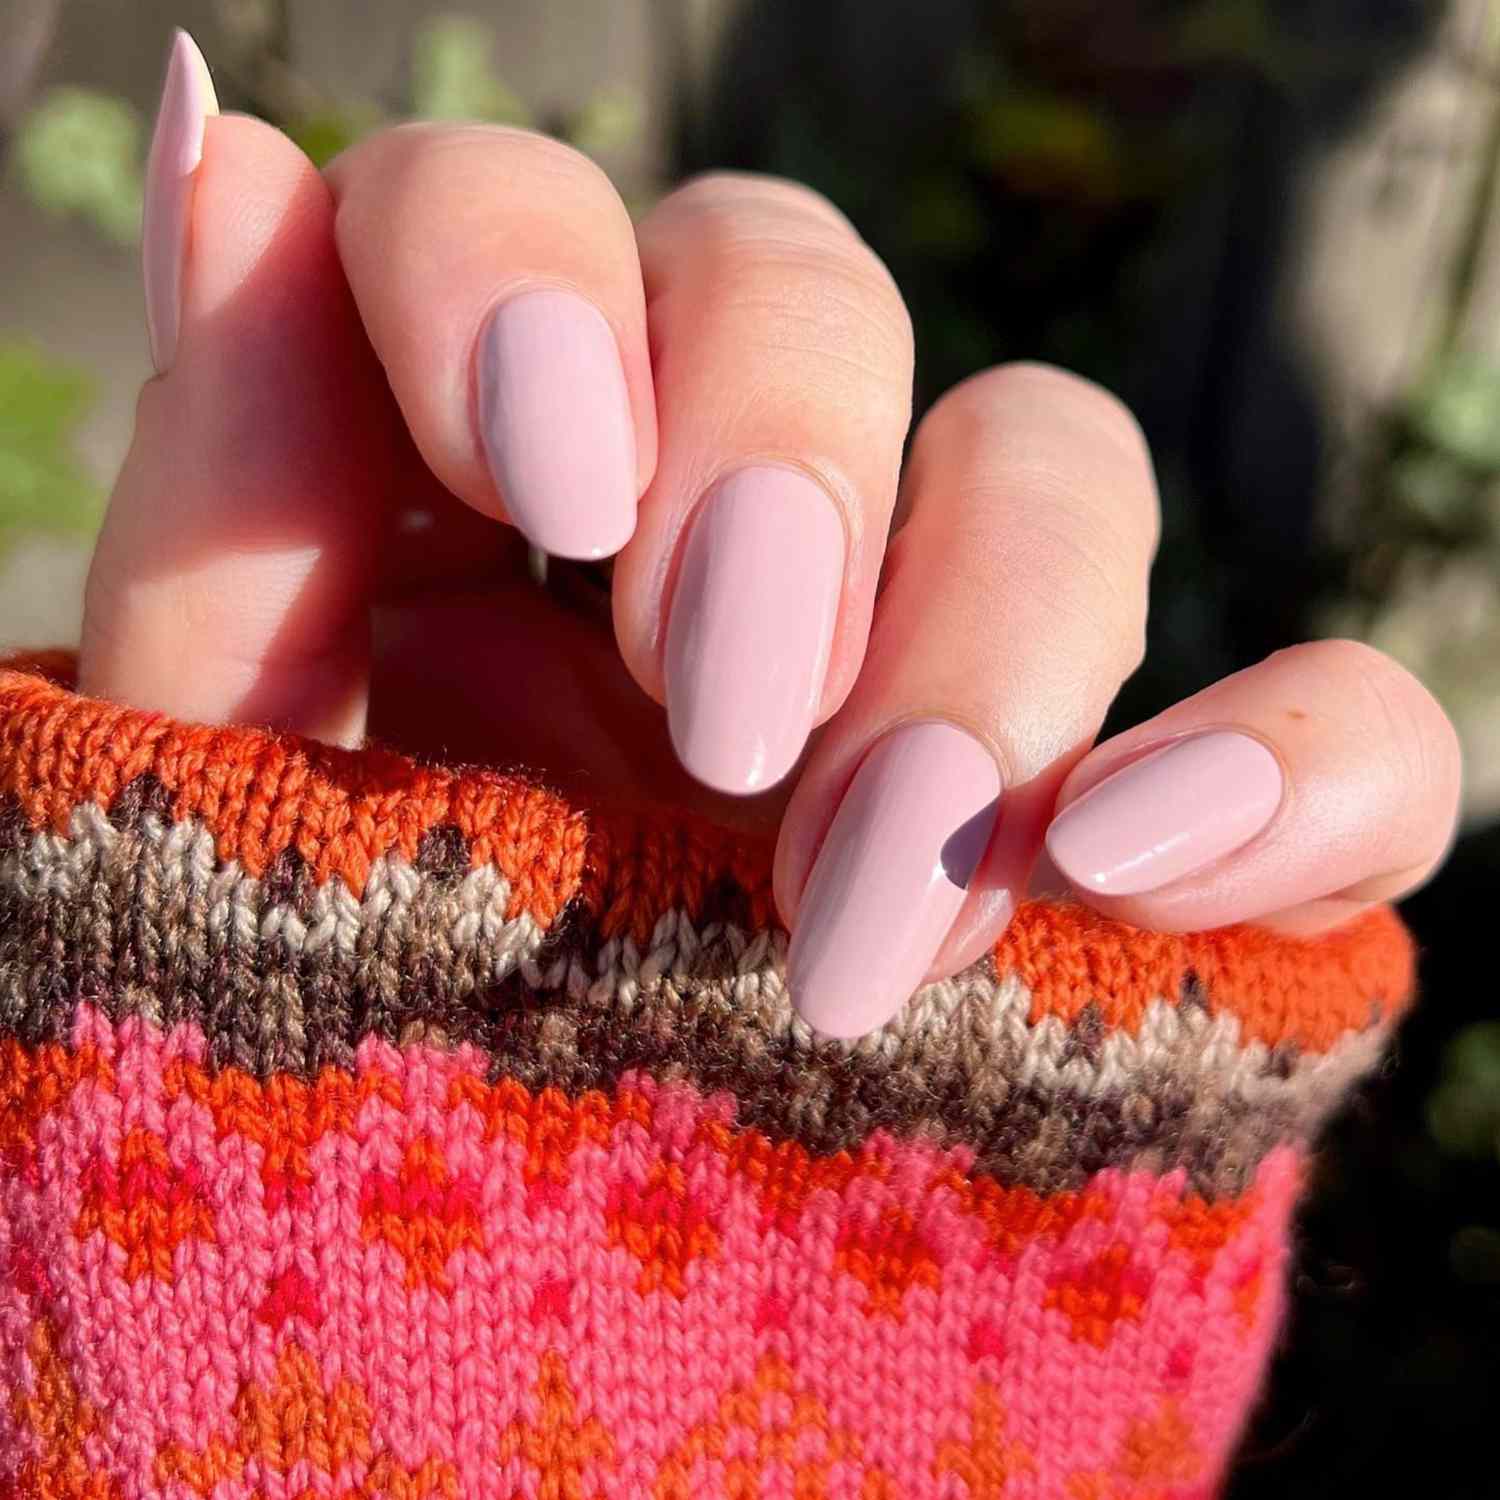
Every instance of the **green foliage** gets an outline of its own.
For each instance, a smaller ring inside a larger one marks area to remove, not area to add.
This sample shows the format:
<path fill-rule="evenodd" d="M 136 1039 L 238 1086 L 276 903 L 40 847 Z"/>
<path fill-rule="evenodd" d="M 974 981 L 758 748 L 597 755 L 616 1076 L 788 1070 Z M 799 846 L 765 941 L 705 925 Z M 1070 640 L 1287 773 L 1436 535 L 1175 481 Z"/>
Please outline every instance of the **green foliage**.
<path fill-rule="evenodd" d="M 315 165 L 321 168 L 346 148 L 380 125 L 381 115 L 368 107 L 338 106 L 284 124 L 285 131 Z"/>
<path fill-rule="evenodd" d="M 87 535 L 98 526 L 103 495 L 76 453 L 76 432 L 92 401 L 92 382 L 79 370 L 49 357 L 28 343 L 0 342 L 0 540 L 13 531 L 50 531 Z"/>
<path fill-rule="evenodd" d="M 1426 373 L 1394 404 L 1374 431 L 1357 522 L 1350 535 L 1349 604 L 1354 611 L 1352 629 L 1362 633 L 1377 632 L 1377 617 L 1427 601 L 1437 613 L 1434 617 L 1456 644 L 1464 641 L 1454 619 L 1438 618 L 1454 601 L 1440 601 L 1422 584 L 1416 599 L 1408 598 L 1414 578 L 1432 578 L 1452 568 L 1473 567 L 1489 575 L 1500 563 L 1500 363 L 1458 349 L 1436 355 Z M 1477 689 L 1484 689 L 1487 679 L 1470 661 L 1457 675 Z M 1426 659 L 1406 661 L 1419 675 L 1430 676 L 1437 668 Z M 1443 699 L 1452 712 L 1451 694 Z"/>
<path fill-rule="evenodd" d="M 1434 448 L 1474 468 L 1491 473 L 1500 472 L 1500 366 L 1472 355 L 1458 354 L 1444 362 L 1412 396 L 1410 418 L 1414 431 Z"/>
<path fill-rule="evenodd" d="M 411 103 L 417 116 L 437 120 L 474 120 L 517 125 L 530 125 L 532 117 L 524 102 L 500 79 L 492 64 L 496 41 L 492 29 L 476 18 L 459 15 L 439 16 L 420 27 L 414 36 Z"/>
<path fill-rule="evenodd" d="M 900 229 L 903 248 L 909 253 L 926 255 L 943 262 L 964 261 L 982 253 L 987 229 L 981 208 L 970 185 L 958 173 L 948 176 L 935 174 L 914 183 L 902 206 Z"/>
<path fill-rule="evenodd" d="M 1126 174 L 1122 150 L 1105 115 L 1064 95 L 1017 89 L 991 98 L 975 119 L 975 159 L 1024 191 L 1065 193 L 1107 198 L 1117 197 Z"/>
<path fill-rule="evenodd" d="M 21 122 L 14 147 L 14 161 L 26 191 L 40 206 L 59 217 L 81 217 L 114 243 L 133 244 L 139 233 L 142 197 L 142 131 L 140 121 L 128 104 L 110 95 L 79 87 L 60 87 L 49 91 Z"/>
<path fill-rule="evenodd" d="M 497 41 L 492 27 L 472 16 L 447 13 L 419 25 L 412 38 L 410 109 L 415 118 L 434 120 L 471 120 L 528 127 L 539 124 L 529 106 L 500 76 L 493 64 Z M 605 87 L 586 101 L 562 134 L 583 152 L 596 155 L 617 151 L 638 137 L 643 126 L 645 108 L 640 96 L 630 89 Z M 386 121 L 373 106 L 338 102 L 316 114 L 282 124 L 299 146 L 320 166 Z"/>
<path fill-rule="evenodd" d="M 1451 453 L 1428 448 L 1420 448 L 1396 455 L 1390 462 L 1389 477 L 1393 492 L 1411 516 L 1435 529 L 1446 531 L 1462 528 L 1467 518 L 1472 498 L 1473 485 L 1471 477 Z"/>
<path fill-rule="evenodd" d="M 129 104 L 111 95 L 80 87 L 60 87 L 49 91 L 21 122 L 14 145 L 14 163 L 27 194 L 55 216 L 83 218 L 113 243 L 133 245 L 140 231 L 145 141 L 141 122 Z M 431 120 L 473 120 L 528 127 L 536 123 L 532 110 L 494 69 L 496 39 L 492 27 L 472 16 L 445 13 L 420 24 L 412 38 L 411 114 Z M 320 166 L 386 121 L 385 113 L 368 103 L 335 100 L 309 114 L 273 120 Z M 583 151 L 597 155 L 619 150 L 640 135 L 645 105 L 635 92 L 621 88 L 603 88 L 582 106 L 566 134 Z"/>
<path fill-rule="evenodd" d="M 1442 1080 L 1429 1101 L 1428 1126 L 1433 1137 L 1443 1149 L 1456 1156 L 1500 1158 L 1500 1021 L 1482 1021 L 1466 1027 L 1455 1036 L 1447 1048 Z"/>
<path fill-rule="evenodd" d="M 635 91 L 624 87 L 612 87 L 599 90 L 587 101 L 572 122 L 567 135 L 572 144 L 588 155 L 604 155 L 624 148 L 640 136 L 644 125 L 645 104 Z"/>

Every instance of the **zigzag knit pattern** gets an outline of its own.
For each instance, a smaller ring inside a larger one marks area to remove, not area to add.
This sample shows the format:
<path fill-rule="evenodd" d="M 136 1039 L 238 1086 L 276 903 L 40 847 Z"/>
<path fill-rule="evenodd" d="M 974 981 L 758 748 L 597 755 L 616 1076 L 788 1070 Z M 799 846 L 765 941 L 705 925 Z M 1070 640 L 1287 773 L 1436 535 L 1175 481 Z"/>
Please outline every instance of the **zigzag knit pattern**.
<path fill-rule="evenodd" d="M 789 1007 L 763 847 L 681 820 L 577 808 L 519 777 L 343 751 L 251 729 L 201 729 L 77 697 L 38 671 L 0 670 L 0 1496 L 42 1500 L 423 1500 L 1109 1500 L 1202 1500 L 1214 1494 L 1256 1391 L 1281 1313 L 1290 1221 L 1311 1135 L 1355 1078 L 1370 1068 L 1411 990 L 1411 947 L 1388 911 L 1314 942 L 1240 929 L 1183 938 L 1144 934 L 1067 905 L 1028 904 L 989 959 L 922 993 L 882 1032 L 853 1044 L 816 1039 Z"/>

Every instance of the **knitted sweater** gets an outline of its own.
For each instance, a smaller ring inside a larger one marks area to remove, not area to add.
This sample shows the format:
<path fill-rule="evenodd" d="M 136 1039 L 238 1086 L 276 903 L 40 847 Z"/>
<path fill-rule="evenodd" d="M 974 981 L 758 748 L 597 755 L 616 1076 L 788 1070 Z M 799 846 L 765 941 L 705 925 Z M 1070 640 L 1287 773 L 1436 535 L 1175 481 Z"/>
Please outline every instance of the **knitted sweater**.
<path fill-rule="evenodd" d="M 1290 1222 L 1312 1135 L 1352 1082 L 1374 1064 L 1412 985 L 1409 939 L 1387 910 L 1311 942 L 1244 928 L 1182 937 L 1136 931 L 1066 903 L 1024 904 L 994 952 L 858 1043 L 819 1040 L 789 1007 L 765 846 L 695 823 L 633 810 L 585 810 L 516 775 L 336 749 L 255 729 L 197 727 L 72 695 L 51 661 L 0 673 L 0 1496 L 93 1500 L 655 1497 L 659 1500 L 1185 1500 L 1213 1496 L 1258 1385 L 1281 1317 Z"/>

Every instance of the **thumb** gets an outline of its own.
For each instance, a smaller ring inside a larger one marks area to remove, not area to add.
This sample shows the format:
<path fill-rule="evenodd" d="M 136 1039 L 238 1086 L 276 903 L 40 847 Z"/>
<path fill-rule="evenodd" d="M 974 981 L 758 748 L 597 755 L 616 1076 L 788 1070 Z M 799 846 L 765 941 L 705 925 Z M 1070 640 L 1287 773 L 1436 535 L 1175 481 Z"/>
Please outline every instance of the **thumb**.
<path fill-rule="evenodd" d="M 283 134 L 252 118 L 219 116 L 207 70 L 192 40 L 179 31 L 174 40 L 148 172 L 143 255 L 155 377 L 141 391 L 133 441 L 110 502 L 87 587 L 79 676 L 82 690 L 194 720 L 265 722 L 349 744 L 363 735 L 368 683 L 368 611 L 373 551 L 400 426 L 347 290 L 333 240 L 333 202 L 317 170 Z"/>

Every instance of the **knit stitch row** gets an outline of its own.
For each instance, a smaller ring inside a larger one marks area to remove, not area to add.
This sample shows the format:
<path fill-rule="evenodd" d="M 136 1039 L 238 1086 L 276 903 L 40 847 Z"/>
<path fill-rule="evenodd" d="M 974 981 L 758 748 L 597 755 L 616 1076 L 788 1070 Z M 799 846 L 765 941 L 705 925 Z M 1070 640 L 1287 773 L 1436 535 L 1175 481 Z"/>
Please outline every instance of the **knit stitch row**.
<path fill-rule="evenodd" d="M 1411 944 L 1389 911 L 1308 942 L 1247 928 L 1184 937 L 1142 933 L 1066 903 L 1025 904 L 993 954 L 924 991 L 882 1031 L 853 1044 L 817 1038 L 791 1009 L 764 845 L 646 809 L 579 808 L 526 779 L 479 768 L 424 766 L 387 750 L 348 752 L 250 728 L 206 729 L 74 696 L 53 658 L 0 672 L 0 1495 L 127 1500 L 463 1496 L 980 1500 L 1188 1500 L 1213 1494 L 1255 1390 L 1280 1316 L 1289 1220 L 1315 1130 L 1380 1052 L 1412 989 Z"/>

